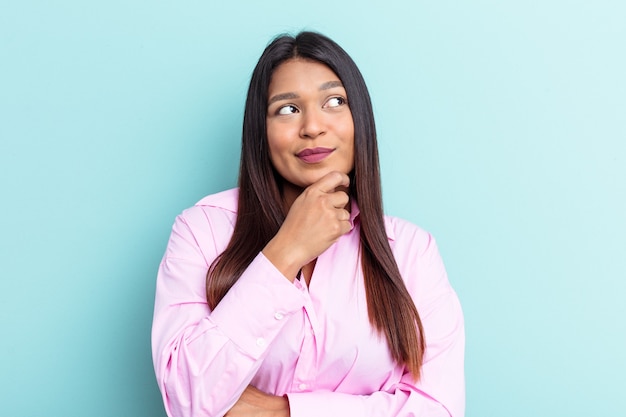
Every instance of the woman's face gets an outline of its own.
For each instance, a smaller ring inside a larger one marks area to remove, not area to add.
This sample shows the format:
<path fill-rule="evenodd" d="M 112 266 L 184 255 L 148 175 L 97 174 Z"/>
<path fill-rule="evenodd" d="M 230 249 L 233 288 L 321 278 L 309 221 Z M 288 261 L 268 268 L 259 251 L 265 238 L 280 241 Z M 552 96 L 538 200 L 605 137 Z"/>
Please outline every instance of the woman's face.
<path fill-rule="evenodd" d="M 312 184 L 331 171 L 337 171 L 347 174 L 352 171 L 354 164 L 354 126 L 346 92 L 337 75 L 325 65 L 314 61 L 299 59 L 291 59 L 278 66 L 273 73 L 268 91 L 267 134 L 271 159 L 273 166 L 286 182 L 285 187 L 292 185 L 298 188 L 304 188 Z"/>

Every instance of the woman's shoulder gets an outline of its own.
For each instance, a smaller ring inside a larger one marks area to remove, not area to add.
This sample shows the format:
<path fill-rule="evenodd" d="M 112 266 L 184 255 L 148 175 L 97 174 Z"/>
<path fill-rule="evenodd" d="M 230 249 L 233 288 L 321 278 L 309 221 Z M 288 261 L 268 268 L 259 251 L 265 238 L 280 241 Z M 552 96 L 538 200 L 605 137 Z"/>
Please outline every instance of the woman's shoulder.
<path fill-rule="evenodd" d="M 430 233 L 419 226 L 405 219 L 393 216 L 386 215 L 384 219 L 388 238 L 393 247 L 400 249 L 411 249 L 412 252 L 423 253 L 434 243 L 434 238 Z"/>
<path fill-rule="evenodd" d="M 173 226 L 172 239 L 180 239 L 190 242 L 194 242 L 194 246 L 198 247 L 210 264 L 212 257 L 206 253 L 220 253 L 226 246 L 231 237 L 236 219 L 238 189 L 231 189 L 204 197 L 194 205 L 184 210 L 177 216 Z"/>
<path fill-rule="evenodd" d="M 396 261 L 409 292 L 413 297 L 421 314 L 430 310 L 438 299 L 453 292 L 448 280 L 446 271 L 436 242 L 432 234 L 418 226 L 406 220 L 394 217 L 385 217 L 388 232 L 395 238 L 390 242 Z"/>
<path fill-rule="evenodd" d="M 203 230 L 208 223 L 214 227 L 219 224 L 225 224 L 229 230 L 235 222 L 238 202 L 238 188 L 233 188 L 213 194 L 205 196 L 192 206 L 184 210 L 177 218 L 187 224 L 190 228 L 195 229 L 199 227 Z"/>
<path fill-rule="evenodd" d="M 197 202 L 193 207 L 210 207 L 228 211 L 236 214 L 238 202 L 238 196 L 239 188 L 233 188 L 206 196 Z"/>

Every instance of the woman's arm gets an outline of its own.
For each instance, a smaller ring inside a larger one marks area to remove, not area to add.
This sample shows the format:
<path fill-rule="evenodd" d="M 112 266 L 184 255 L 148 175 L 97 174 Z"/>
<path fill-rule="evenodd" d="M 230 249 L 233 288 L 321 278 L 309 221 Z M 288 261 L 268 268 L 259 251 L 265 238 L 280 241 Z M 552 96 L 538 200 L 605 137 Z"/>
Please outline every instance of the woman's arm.
<path fill-rule="evenodd" d="M 186 212 L 176 220 L 164 259 L 159 269 L 153 331 L 153 352 L 156 375 L 169 416 L 221 416 L 229 413 L 253 411 L 242 407 L 257 399 L 264 399 L 254 403 L 255 410 L 276 411 L 277 400 L 281 401 L 280 411 L 284 413 L 284 398 L 265 396 L 248 386 L 265 357 L 267 348 L 281 331 L 288 317 L 301 310 L 306 302 L 302 294 L 261 252 L 212 313 L 207 307 L 204 284 L 207 267 L 228 242 L 232 218 L 219 220 L 197 207 Z M 417 260 L 405 270 L 418 271 L 419 281 L 428 285 L 408 286 L 409 292 L 419 295 L 417 304 L 426 331 L 427 349 L 421 382 L 414 384 L 406 374 L 399 383 L 369 395 L 354 395 L 326 392 L 288 394 L 291 415 L 295 417 L 346 415 L 397 416 L 445 416 L 462 417 L 464 406 L 463 367 L 463 320 L 458 300 L 449 285 L 434 241 L 418 255 L 408 257 Z M 209 230 L 199 235 L 198 230 Z"/>
<path fill-rule="evenodd" d="M 410 223 L 396 218 L 387 218 L 387 225 L 393 252 L 408 290 L 417 306 L 424 329 L 426 348 L 420 379 L 416 384 L 409 374 L 404 374 L 397 384 L 384 386 L 382 391 L 362 396 L 328 392 L 300 393 L 288 394 L 292 417 L 334 416 L 343 417 L 350 415 L 359 416 L 398 417 L 402 416 L 421 417 L 464 417 L 465 407 L 464 354 L 465 346 L 464 319 L 459 299 L 451 286 L 436 242 L 430 234 Z"/>
<path fill-rule="evenodd" d="M 293 313 L 300 311 L 305 302 L 303 294 L 290 282 L 302 266 L 319 255 L 350 228 L 349 215 L 344 208 L 348 200 L 347 193 L 334 191 L 339 186 L 348 186 L 348 176 L 334 171 L 308 187 L 296 200 L 279 232 L 249 266 L 212 312 L 208 309 L 204 287 L 206 271 L 215 258 L 223 251 L 232 233 L 232 218 L 220 217 L 220 209 L 213 209 L 210 214 L 199 207 L 192 208 L 177 218 L 158 274 L 153 327 L 153 356 L 157 378 L 168 413 L 172 416 L 222 415 L 232 407 L 246 388 L 260 366 L 266 350 Z"/>
<path fill-rule="evenodd" d="M 230 417 L 275 416 L 308 417 L 345 417 L 349 416 L 370 417 L 463 417 L 465 404 L 463 367 L 464 347 L 464 331 L 462 314 L 459 302 L 454 292 L 450 291 L 435 302 L 436 306 L 423 318 L 426 326 L 430 331 L 428 356 L 422 370 L 422 379 L 415 384 L 409 374 L 405 374 L 400 382 L 390 390 L 377 392 L 367 395 L 356 395 L 332 392 L 312 392 L 287 394 L 288 399 L 263 393 L 253 387 L 248 387 L 242 396 L 226 416 Z"/>
<path fill-rule="evenodd" d="M 218 213 L 212 218 L 201 207 L 194 207 L 176 219 L 167 249 L 158 273 L 152 337 L 153 343 L 153 357 L 157 381 L 162 393 L 166 410 L 170 417 L 195 416 L 222 416 L 234 405 L 246 388 L 259 367 L 267 349 L 291 314 L 301 310 L 304 303 L 302 294 L 260 253 L 214 311 L 210 312 L 206 302 L 204 283 L 208 266 L 221 250 L 219 240 L 229 238 L 213 231 L 229 224 L 227 220 L 215 222 Z"/>
<path fill-rule="evenodd" d="M 465 408 L 464 355 L 465 342 L 463 313 L 457 296 L 450 284 L 435 241 L 429 234 L 414 226 L 396 219 L 388 226 L 393 229 L 394 251 L 408 288 L 417 305 L 425 331 L 427 346 L 420 380 L 416 383 L 406 372 L 397 383 L 385 383 L 381 390 L 367 395 L 356 395 L 327 391 L 288 393 L 291 417 L 344 416 L 398 417 L 402 416 L 421 417 L 463 417 Z"/>
<path fill-rule="evenodd" d="M 418 383 L 413 382 L 411 377 L 407 373 L 392 389 L 361 396 L 330 392 L 295 393 L 288 394 L 291 417 L 344 417 L 348 416 L 373 417 L 463 417 L 465 406 L 464 361 L 464 328 L 461 308 L 455 293 L 451 291 L 436 302 L 436 307 L 421 318 L 427 330 L 427 354 L 422 370 L 422 377 Z"/>

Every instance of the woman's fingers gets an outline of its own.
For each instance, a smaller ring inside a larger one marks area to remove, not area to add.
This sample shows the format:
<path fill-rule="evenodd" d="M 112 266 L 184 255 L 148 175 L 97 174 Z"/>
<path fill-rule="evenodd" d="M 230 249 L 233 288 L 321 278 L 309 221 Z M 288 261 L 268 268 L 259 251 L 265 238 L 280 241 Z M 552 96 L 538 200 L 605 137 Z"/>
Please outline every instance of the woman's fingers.
<path fill-rule="evenodd" d="M 308 187 L 307 189 L 314 188 L 326 193 L 331 193 L 335 192 L 338 187 L 342 187 L 347 188 L 350 181 L 348 175 L 341 173 L 337 171 L 334 171 L 327 174 L 320 179 L 316 182 Z"/>
<path fill-rule="evenodd" d="M 346 208 L 349 202 L 349 197 L 346 191 L 349 184 L 349 176 L 338 172 L 331 172 L 305 189 L 292 205 L 279 231 L 262 251 L 274 265 L 288 277 L 292 277 L 303 266 L 317 257 L 341 237 L 351 229 L 350 214 Z"/>

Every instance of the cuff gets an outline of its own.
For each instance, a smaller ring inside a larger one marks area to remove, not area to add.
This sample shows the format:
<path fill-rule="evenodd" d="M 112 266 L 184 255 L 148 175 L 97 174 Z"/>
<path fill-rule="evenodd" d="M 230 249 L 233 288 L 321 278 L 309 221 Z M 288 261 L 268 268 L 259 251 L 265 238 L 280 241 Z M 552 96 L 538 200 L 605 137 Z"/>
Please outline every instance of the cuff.
<path fill-rule="evenodd" d="M 255 360 L 259 359 L 278 334 L 290 316 L 301 310 L 305 303 L 304 294 L 299 290 L 286 278 L 276 268 L 263 254 L 259 253 L 239 279 L 228 292 L 209 316 L 209 320 L 216 324 L 223 333 L 245 352 Z"/>

